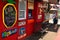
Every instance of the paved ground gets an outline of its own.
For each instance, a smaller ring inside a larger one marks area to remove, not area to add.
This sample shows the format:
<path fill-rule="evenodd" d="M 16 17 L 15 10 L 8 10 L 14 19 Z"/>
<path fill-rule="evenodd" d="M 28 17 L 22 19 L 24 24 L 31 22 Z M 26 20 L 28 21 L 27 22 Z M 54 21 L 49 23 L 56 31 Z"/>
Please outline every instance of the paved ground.
<path fill-rule="evenodd" d="M 44 33 L 43 38 L 41 38 L 41 33 L 40 32 L 34 33 L 29 37 L 24 40 L 54 40 L 57 34 L 58 27 L 56 30 L 55 30 L 53 26 L 54 25 L 50 25 L 47 31 L 49 32 Z"/>
<path fill-rule="evenodd" d="M 55 36 L 56 38 L 57 33 L 55 32 L 48 31 L 48 33 L 44 36 L 42 40 L 54 40 Z M 41 39 L 42 38 L 38 39 L 41 40 Z"/>
<path fill-rule="evenodd" d="M 60 40 L 60 26 L 56 37 L 54 40 Z"/>

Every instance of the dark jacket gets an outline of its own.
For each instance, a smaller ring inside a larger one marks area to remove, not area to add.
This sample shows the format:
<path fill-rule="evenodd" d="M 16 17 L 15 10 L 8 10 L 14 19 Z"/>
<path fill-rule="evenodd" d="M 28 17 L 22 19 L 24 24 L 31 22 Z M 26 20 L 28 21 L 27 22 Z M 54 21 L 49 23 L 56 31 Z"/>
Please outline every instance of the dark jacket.
<path fill-rule="evenodd" d="M 56 24 L 57 24 L 58 20 L 56 17 L 53 19 L 53 23 Z"/>

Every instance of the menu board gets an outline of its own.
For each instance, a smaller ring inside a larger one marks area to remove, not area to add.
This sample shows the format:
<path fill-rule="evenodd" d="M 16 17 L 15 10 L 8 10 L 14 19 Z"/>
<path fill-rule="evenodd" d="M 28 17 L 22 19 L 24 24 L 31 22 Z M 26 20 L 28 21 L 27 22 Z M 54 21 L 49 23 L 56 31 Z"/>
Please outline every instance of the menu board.
<path fill-rule="evenodd" d="M 3 17 L 4 22 L 7 27 L 10 27 L 15 23 L 16 19 L 16 11 L 14 7 L 15 6 L 9 5 L 8 6 L 7 5 L 3 11 L 4 13 L 4 19 Z"/>

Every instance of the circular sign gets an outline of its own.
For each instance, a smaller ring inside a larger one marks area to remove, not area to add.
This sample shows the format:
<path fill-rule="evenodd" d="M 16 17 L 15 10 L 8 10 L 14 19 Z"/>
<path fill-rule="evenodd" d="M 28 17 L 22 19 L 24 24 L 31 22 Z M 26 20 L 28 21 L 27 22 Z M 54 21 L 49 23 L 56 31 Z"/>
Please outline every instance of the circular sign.
<path fill-rule="evenodd" d="M 5 5 L 3 9 L 3 22 L 6 28 L 7 27 L 8 28 L 13 27 L 16 22 L 17 18 L 17 11 L 15 6 L 13 5 L 15 4 L 9 4 L 9 3 Z"/>

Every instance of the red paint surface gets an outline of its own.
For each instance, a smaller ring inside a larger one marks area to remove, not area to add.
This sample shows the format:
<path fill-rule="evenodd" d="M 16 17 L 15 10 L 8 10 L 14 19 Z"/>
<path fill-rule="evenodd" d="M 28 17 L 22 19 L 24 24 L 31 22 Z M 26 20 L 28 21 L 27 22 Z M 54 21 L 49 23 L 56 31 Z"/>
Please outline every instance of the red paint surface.
<path fill-rule="evenodd" d="M 34 29 L 33 31 L 34 27 L 34 23 L 30 23 L 32 24 L 27 24 L 26 28 L 27 36 L 29 36 L 33 33 Z"/>
<path fill-rule="evenodd" d="M 35 23 L 34 18 L 32 19 L 28 19 L 28 0 L 27 3 L 27 10 L 25 11 L 27 12 L 26 16 L 27 14 L 26 19 L 27 17 L 26 22 L 27 22 L 26 26 L 26 30 L 27 36 L 33 35 L 32 34 L 34 30 L 34 21 Z M 32 9 L 32 16 L 34 13 L 34 11 Z M 35 16 L 33 16 L 33 17 L 34 17 Z"/>
<path fill-rule="evenodd" d="M 44 12 L 42 11 L 41 14 L 39 14 L 39 11 L 40 11 L 38 5 L 40 3 L 40 4 L 43 4 L 43 2 L 39 2 L 37 0 L 34 1 L 34 15 L 33 15 L 35 20 L 35 25 L 34 26 L 35 26 L 35 30 L 34 31 L 36 31 L 36 32 L 40 30 L 42 26 L 41 26 L 41 23 L 44 21 Z M 38 15 L 42 15 L 42 18 L 41 19 L 38 19 Z M 43 10 L 43 9 L 42 9 Z"/>
<path fill-rule="evenodd" d="M 39 3 L 43 4 L 40 2 L 36 2 L 35 0 L 34 7 L 34 17 L 36 22 L 43 22 L 44 20 L 44 13 L 42 11 L 40 15 L 42 15 L 42 18 L 40 19 L 38 19 L 38 17 L 40 9 L 39 10 L 38 5 Z"/>

